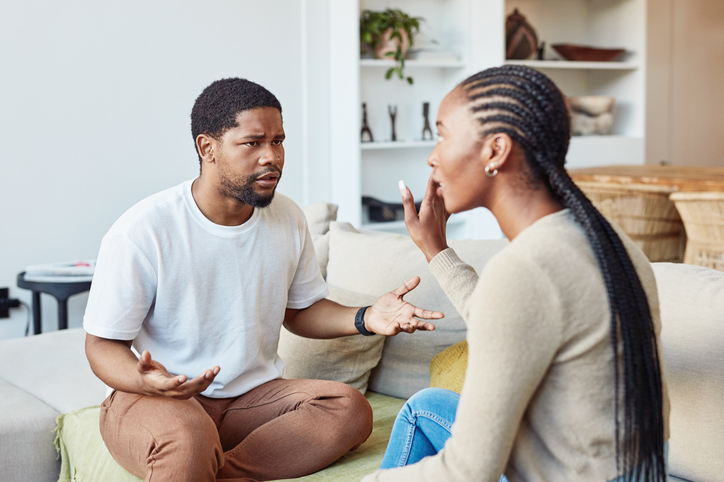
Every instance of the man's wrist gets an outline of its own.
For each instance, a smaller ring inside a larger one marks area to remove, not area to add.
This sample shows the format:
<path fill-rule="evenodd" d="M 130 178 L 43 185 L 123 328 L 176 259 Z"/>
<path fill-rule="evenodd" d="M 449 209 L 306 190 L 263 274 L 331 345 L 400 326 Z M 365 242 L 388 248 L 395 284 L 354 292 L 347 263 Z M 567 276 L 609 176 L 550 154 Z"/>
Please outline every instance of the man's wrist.
<path fill-rule="evenodd" d="M 365 336 L 371 336 L 375 334 L 375 333 L 367 328 L 366 319 L 367 311 L 370 306 L 366 306 L 359 309 L 355 317 L 355 326 L 359 332 L 361 334 Z"/>

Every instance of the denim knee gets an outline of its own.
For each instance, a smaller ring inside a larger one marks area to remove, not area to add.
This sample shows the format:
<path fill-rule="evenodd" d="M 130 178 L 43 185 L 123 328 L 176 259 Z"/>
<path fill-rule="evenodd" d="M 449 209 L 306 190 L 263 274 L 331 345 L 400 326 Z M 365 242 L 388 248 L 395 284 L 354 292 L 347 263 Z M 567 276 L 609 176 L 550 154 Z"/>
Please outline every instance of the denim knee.
<path fill-rule="evenodd" d="M 436 411 L 435 408 L 441 406 L 457 406 L 460 396 L 458 393 L 448 390 L 440 388 L 430 387 L 432 388 L 426 388 L 414 394 L 406 403 L 404 409 L 409 412 L 426 411 Z"/>

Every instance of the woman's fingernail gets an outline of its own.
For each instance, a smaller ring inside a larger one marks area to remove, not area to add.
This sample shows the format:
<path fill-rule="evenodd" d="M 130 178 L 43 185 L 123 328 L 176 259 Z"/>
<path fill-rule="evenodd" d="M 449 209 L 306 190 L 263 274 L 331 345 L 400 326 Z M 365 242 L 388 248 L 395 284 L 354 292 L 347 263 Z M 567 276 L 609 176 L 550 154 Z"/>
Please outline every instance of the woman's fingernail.
<path fill-rule="evenodd" d="M 399 189 L 400 193 L 403 198 L 406 197 L 407 193 L 406 187 L 404 181 L 405 180 L 400 180 L 398 184 Z"/>

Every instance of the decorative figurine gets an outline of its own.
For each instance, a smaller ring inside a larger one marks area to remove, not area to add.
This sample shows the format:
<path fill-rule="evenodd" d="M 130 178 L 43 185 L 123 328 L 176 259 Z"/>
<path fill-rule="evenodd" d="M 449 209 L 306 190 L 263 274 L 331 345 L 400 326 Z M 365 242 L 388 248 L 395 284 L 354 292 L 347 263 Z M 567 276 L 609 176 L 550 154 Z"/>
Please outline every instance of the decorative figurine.
<path fill-rule="evenodd" d="M 391 119 L 392 129 L 391 141 L 395 141 L 397 140 L 395 128 L 395 121 L 397 113 L 397 106 L 392 106 L 388 105 L 388 111 Z"/>
<path fill-rule="evenodd" d="M 426 137 L 426 133 L 429 133 L 429 140 L 433 140 L 433 134 L 430 125 L 428 115 L 429 117 L 429 102 L 423 102 L 423 109 L 424 125 L 422 133 L 422 140 L 428 140 Z"/>
<path fill-rule="evenodd" d="M 361 138 L 361 142 L 373 142 L 373 136 L 367 122 L 367 116 L 366 103 L 362 103 L 362 108 L 363 114 L 362 121 Z M 369 138 L 368 140 L 365 140 L 365 134 L 367 134 Z"/>
<path fill-rule="evenodd" d="M 530 59 L 535 58 L 538 52 L 538 38 L 535 30 L 523 15 L 515 8 L 514 12 L 507 17 L 506 22 L 506 59 Z"/>

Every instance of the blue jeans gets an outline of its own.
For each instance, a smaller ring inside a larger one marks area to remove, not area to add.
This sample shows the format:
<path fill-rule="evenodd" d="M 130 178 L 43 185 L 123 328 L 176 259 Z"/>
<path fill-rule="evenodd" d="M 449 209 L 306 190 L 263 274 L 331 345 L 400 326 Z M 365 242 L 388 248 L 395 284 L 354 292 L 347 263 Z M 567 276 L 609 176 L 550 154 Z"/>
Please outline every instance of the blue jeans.
<path fill-rule="evenodd" d="M 424 457 L 437 454 L 450 436 L 460 396 L 458 393 L 438 388 L 427 388 L 413 395 L 405 404 L 398 415 L 394 424 L 389 443 L 380 468 L 385 469 L 408 465 L 418 462 Z M 505 477 L 501 476 L 500 482 L 508 482 Z"/>
<path fill-rule="evenodd" d="M 454 422 L 460 395 L 448 390 L 437 388 L 428 388 L 422 390 L 411 397 L 405 404 L 398 415 L 394 424 L 389 443 L 380 468 L 385 469 L 399 467 L 416 463 L 426 456 L 435 455 L 440 451 L 451 434 L 451 429 Z M 668 441 L 664 446 L 664 458 L 668 462 Z M 625 477 L 620 477 L 610 482 L 622 482 Z M 503 474 L 498 482 L 508 482 Z"/>

